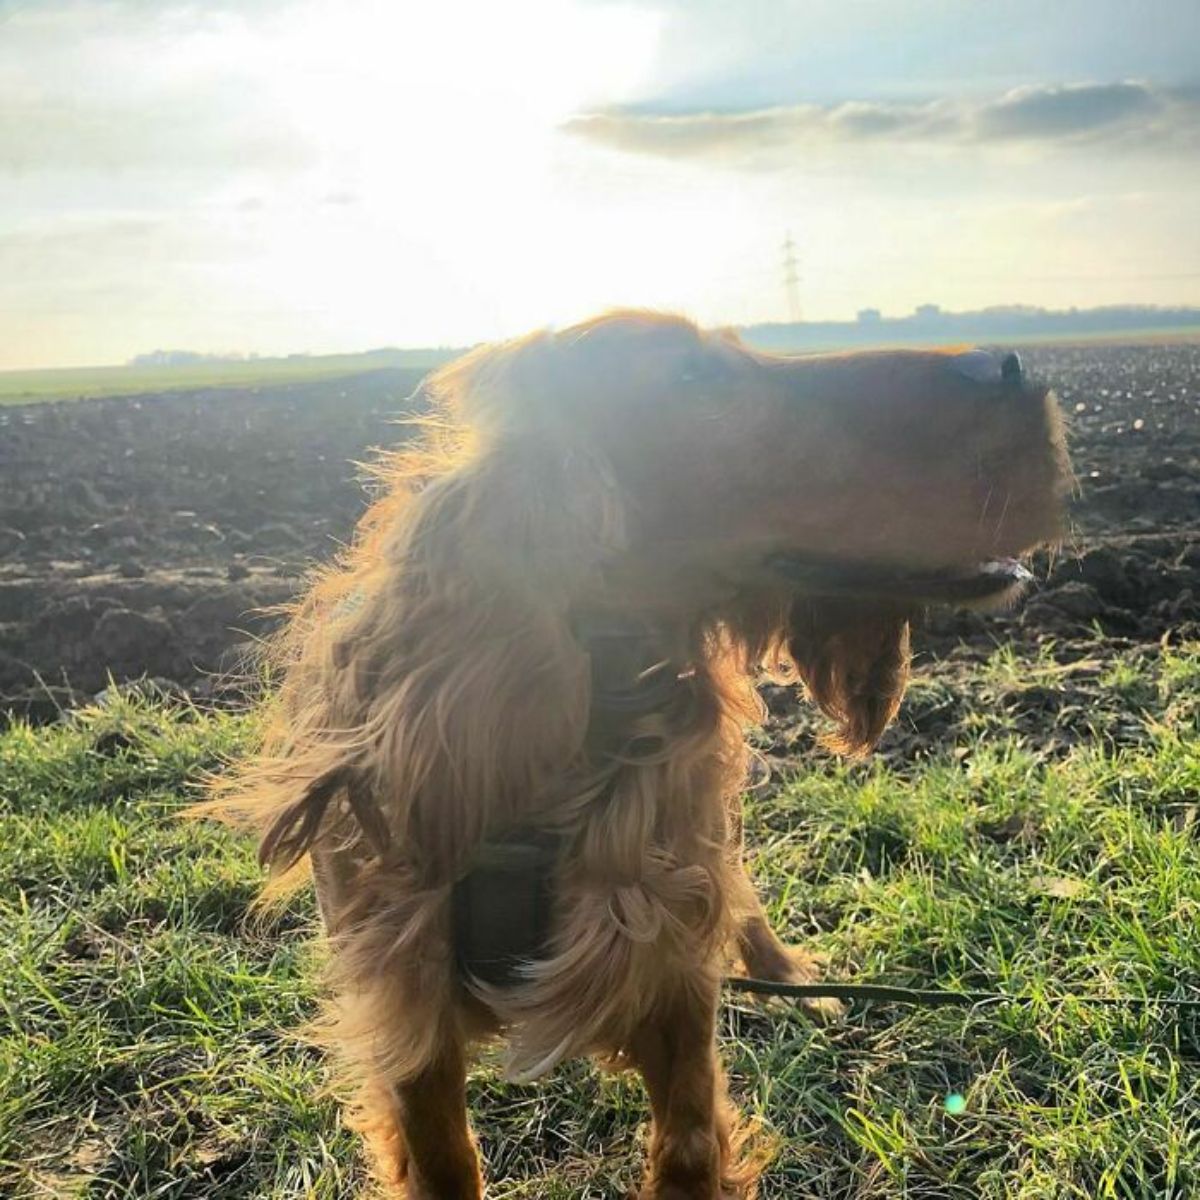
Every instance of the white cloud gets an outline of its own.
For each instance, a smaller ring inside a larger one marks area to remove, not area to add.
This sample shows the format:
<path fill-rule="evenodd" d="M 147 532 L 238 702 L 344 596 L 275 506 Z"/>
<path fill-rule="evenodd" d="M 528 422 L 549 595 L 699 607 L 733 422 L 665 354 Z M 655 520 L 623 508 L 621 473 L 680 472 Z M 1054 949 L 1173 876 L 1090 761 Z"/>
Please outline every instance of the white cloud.
<path fill-rule="evenodd" d="M 1078 84 L 1054 86 L 1026 86 L 1012 90 L 993 102 L 979 106 L 971 116 L 971 130 L 979 139 L 1058 140 L 1121 131 L 1154 129 L 1161 118 L 1169 124 L 1178 122 L 1188 129 L 1195 129 L 1200 111 L 1188 104 L 1172 104 L 1168 97 L 1141 83 L 1124 81 L 1105 84 Z"/>
<path fill-rule="evenodd" d="M 1142 82 L 1124 82 L 1024 86 L 987 100 L 938 99 L 926 102 L 852 101 L 829 105 L 805 104 L 736 112 L 702 111 L 666 114 L 621 110 L 578 115 L 565 124 L 567 132 L 616 149 L 668 158 L 741 159 L 770 164 L 781 153 L 863 143 L 980 146 L 1002 143 L 1039 147 L 1088 146 L 1152 149 L 1200 139 L 1200 102 L 1190 91 L 1158 89 Z"/>

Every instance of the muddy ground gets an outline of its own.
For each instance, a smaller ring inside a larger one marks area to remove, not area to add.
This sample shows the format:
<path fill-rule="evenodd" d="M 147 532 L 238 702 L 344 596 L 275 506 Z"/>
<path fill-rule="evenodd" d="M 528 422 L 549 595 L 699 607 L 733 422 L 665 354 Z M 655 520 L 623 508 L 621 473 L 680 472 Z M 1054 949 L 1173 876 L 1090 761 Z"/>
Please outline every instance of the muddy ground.
<path fill-rule="evenodd" d="M 0 409 L 0 709 L 45 719 L 117 682 L 147 675 L 206 699 L 226 692 L 228 673 L 271 621 L 256 610 L 291 597 L 307 565 L 328 557 L 350 531 L 365 501 L 353 462 L 402 435 L 392 423 L 417 381 L 417 373 L 391 369 L 332 382 L 47 404 Z M 1041 347 L 1022 352 L 1031 373 L 1054 383 L 1070 423 L 1072 452 L 1080 483 L 1072 542 L 1041 568 L 1042 581 L 1019 611 L 1002 617 L 947 613 L 932 616 L 913 639 L 921 657 L 944 672 L 980 660 L 1009 638 L 1029 650 L 1039 645 L 1064 664 L 1094 662 L 1097 654 L 1129 654 L 1164 637 L 1200 634 L 1200 343 L 1168 345 Z M 951 717 L 911 716 L 892 737 L 894 748 L 921 744 Z M 1081 668 L 1064 676 L 1085 709 L 1089 675 Z M 778 725 L 792 719 L 790 701 L 770 696 Z"/>

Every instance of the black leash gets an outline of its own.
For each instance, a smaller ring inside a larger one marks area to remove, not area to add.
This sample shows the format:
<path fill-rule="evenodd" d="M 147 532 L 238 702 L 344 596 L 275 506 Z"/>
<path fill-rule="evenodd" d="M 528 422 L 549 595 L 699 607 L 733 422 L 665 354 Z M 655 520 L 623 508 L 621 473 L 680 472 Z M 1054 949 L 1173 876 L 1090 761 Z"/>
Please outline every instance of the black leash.
<path fill-rule="evenodd" d="M 919 989 L 879 984 L 859 984 L 824 982 L 807 984 L 782 983 L 744 976 L 732 976 L 725 980 L 726 986 L 735 991 L 796 1000 L 828 998 L 849 1001 L 892 1003 L 914 1007 L 977 1007 L 1007 1003 L 1027 1005 L 1035 1003 L 1038 997 L 991 992 L 968 992 L 943 989 Z M 1182 1012 L 1200 1012 L 1200 998 L 1136 996 L 1102 996 L 1065 994 L 1043 998 L 1049 1003 L 1068 1001 L 1088 1005 L 1135 1009 L 1164 1008 Z"/>
<path fill-rule="evenodd" d="M 550 877 L 561 848 L 558 835 L 549 830 L 517 828 L 482 844 L 468 870 L 455 884 L 453 908 L 456 952 L 461 973 L 502 988 L 519 981 L 521 965 L 541 956 L 549 934 L 552 902 Z M 630 719 L 661 708 L 687 690 L 687 676 L 664 653 L 657 630 L 649 622 L 631 622 L 617 616 L 585 613 L 574 617 L 574 634 L 592 658 L 593 721 L 602 738 L 611 722 L 617 735 L 625 735 Z M 829 999 L 930 1008 L 976 1008 L 1006 1004 L 1033 1005 L 1039 997 L 996 992 L 914 988 L 884 984 L 822 982 L 797 984 L 770 981 L 748 976 L 730 976 L 723 981 L 731 991 L 792 1000 Z M 1103 1007 L 1200 1013 L 1200 997 L 1102 996 L 1065 994 L 1042 998 L 1048 1003 L 1070 1002 Z M 795 579 L 807 571 L 828 576 L 832 566 L 792 559 L 785 565 Z M 991 588 L 1007 570 L 1006 584 L 1020 580 L 1020 565 L 1012 564 L 981 574 Z M 856 575 L 840 564 L 841 577 L 858 587 L 869 575 L 865 568 Z M 927 578 L 913 575 L 908 581 L 923 585 Z M 888 586 L 894 594 L 897 580 L 891 579 Z M 829 594 L 855 594 L 844 589 Z"/>

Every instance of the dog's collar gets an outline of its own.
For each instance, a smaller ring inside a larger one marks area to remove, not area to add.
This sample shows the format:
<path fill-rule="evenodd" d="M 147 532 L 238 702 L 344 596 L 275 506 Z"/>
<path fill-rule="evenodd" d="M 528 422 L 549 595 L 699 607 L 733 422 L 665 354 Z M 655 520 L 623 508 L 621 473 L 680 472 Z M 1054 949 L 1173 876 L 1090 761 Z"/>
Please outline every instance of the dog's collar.
<path fill-rule="evenodd" d="M 646 620 L 612 614 L 577 614 L 571 622 L 574 636 L 591 661 L 591 705 L 595 715 L 629 718 L 661 709 L 676 698 L 691 673 L 673 661 L 664 650 L 662 633 Z"/>
<path fill-rule="evenodd" d="M 969 605 L 1014 594 L 1033 580 L 1033 574 L 1015 559 L 1005 558 L 984 562 L 975 567 L 919 570 L 873 561 L 827 559 L 791 553 L 777 553 L 764 562 L 767 569 L 796 589 L 816 596 L 858 598 L 878 598 L 916 605 Z"/>

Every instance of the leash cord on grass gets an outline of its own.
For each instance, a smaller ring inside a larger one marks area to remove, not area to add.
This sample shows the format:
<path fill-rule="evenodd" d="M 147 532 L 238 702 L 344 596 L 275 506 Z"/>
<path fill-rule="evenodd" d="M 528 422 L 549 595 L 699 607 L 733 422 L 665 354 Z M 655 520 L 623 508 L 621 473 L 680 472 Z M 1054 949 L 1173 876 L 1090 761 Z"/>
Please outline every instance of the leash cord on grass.
<path fill-rule="evenodd" d="M 769 981 L 747 976 L 734 976 L 726 978 L 726 985 L 734 991 L 796 1000 L 828 998 L 849 1001 L 892 1003 L 916 1007 L 976 1007 L 1006 1003 L 1031 1004 L 1042 998 L 1046 1003 L 1065 1002 L 1135 1009 L 1165 1008 L 1183 1012 L 1200 1012 L 1200 998 L 1133 996 L 1102 996 L 1067 994 L 1040 998 L 1026 995 L 941 989 L 918 989 L 882 984 L 860 984 L 825 982 L 800 984 Z"/>

